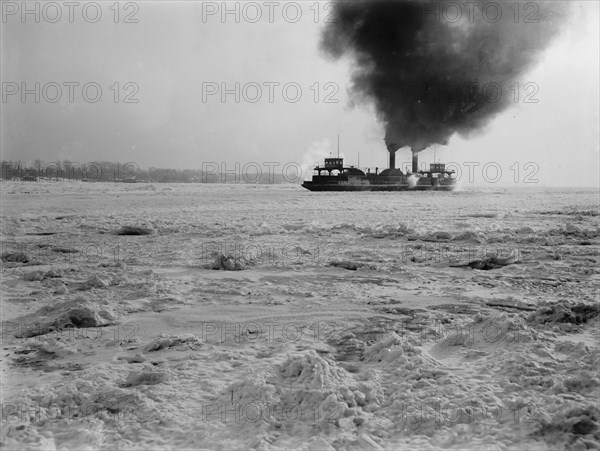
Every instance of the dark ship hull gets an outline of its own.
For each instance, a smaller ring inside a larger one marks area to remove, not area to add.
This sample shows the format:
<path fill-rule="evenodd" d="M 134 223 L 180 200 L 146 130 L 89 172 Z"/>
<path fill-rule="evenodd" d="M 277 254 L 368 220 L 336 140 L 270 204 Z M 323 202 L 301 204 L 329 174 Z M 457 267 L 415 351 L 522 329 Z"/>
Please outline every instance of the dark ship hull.
<path fill-rule="evenodd" d="M 357 183 L 352 181 L 340 180 L 323 182 L 318 180 L 309 181 L 305 181 L 301 186 L 311 191 L 412 191 L 452 191 L 455 187 L 456 183 L 456 179 L 451 179 L 451 182 L 441 182 L 434 178 L 420 178 L 416 183 L 410 183 L 406 180 L 397 181 L 395 180 L 389 180 L 384 176 L 380 176 L 379 179 L 369 179 L 365 182 Z"/>

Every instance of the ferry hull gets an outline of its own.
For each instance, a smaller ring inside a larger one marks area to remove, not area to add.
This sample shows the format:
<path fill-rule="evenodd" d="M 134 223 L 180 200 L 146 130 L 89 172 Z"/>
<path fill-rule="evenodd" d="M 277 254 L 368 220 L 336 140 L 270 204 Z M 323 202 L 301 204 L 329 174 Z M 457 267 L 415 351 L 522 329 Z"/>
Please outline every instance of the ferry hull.
<path fill-rule="evenodd" d="M 376 184 L 370 185 L 334 184 L 322 184 L 306 181 L 301 186 L 311 191 L 319 192 L 328 191 L 386 191 L 451 191 L 455 188 L 455 184 L 447 185 L 442 185 L 432 186 L 431 184 L 427 185 L 417 185 L 412 187 L 407 184 Z"/>

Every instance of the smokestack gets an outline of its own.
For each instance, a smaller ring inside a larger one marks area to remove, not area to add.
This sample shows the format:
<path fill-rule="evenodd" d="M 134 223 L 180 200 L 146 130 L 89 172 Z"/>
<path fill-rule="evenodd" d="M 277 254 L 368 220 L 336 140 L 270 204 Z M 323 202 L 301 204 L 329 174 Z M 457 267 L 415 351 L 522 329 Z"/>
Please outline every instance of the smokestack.
<path fill-rule="evenodd" d="M 413 151 L 412 154 L 412 173 L 417 173 L 418 171 L 418 152 Z"/>
<path fill-rule="evenodd" d="M 394 143 L 386 143 L 389 154 L 389 169 L 395 169 L 395 154 L 398 148 L 398 146 Z"/>

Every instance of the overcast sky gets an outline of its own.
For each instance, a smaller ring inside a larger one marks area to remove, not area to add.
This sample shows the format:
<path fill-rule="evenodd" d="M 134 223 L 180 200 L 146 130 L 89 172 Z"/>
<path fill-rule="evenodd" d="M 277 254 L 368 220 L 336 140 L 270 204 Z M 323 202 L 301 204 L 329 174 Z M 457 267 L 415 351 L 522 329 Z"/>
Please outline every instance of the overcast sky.
<path fill-rule="evenodd" d="M 383 129 L 368 106 L 349 107 L 347 90 L 351 71 L 350 60 L 330 61 L 319 49 L 319 37 L 330 4 L 302 3 L 301 16 L 291 2 L 278 2 L 270 19 L 269 7 L 258 1 L 262 18 L 253 24 L 257 9 L 240 5 L 239 24 L 233 13 L 221 19 L 222 3 L 174 2 L 121 3 L 117 11 L 112 2 L 98 2 L 102 16 L 94 23 L 97 10 L 92 6 L 83 11 L 84 1 L 71 12 L 62 1 L 40 9 L 38 24 L 34 13 L 22 17 L 21 2 L 3 2 L 2 45 L 2 158 L 25 161 L 66 159 L 82 163 L 100 160 L 133 161 L 141 167 L 200 168 L 207 162 L 234 164 L 281 162 L 312 163 L 337 150 L 337 134 L 341 136 L 341 149 L 349 164 L 356 164 L 360 152 L 360 166 L 387 166 L 387 153 L 383 140 Z M 523 185 L 525 176 L 543 186 L 598 186 L 599 163 L 599 18 L 598 1 L 577 2 L 573 15 L 525 78 L 514 81 L 521 86 L 520 100 L 472 137 L 454 137 L 447 146 L 437 146 L 435 159 L 460 165 L 466 179 L 469 164 L 476 163 L 473 174 L 475 184 L 486 184 L 481 168 L 488 163 L 503 170 L 497 185 Z M 536 83 L 535 103 L 524 103 L 524 83 Z M 222 84 L 233 91 L 239 82 L 239 103 L 234 92 L 221 99 Z M 397 152 L 397 165 L 409 160 L 408 152 Z M 433 161 L 432 149 L 421 152 L 421 161 Z M 38 103 L 35 98 L 35 83 L 40 83 Z M 487 172 L 488 179 L 495 179 L 494 167 Z M 22 98 L 22 87 L 34 91 Z M 103 91 L 95 103 L 98 87 Z"/>

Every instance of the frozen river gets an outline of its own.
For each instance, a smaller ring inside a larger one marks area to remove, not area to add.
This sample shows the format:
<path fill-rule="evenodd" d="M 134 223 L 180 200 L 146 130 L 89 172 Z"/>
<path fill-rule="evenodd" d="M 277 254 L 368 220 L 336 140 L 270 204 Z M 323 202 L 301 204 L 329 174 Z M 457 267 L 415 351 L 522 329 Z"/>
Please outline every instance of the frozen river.
<path fill-rule="evenodd" d="M 2 343 L 3 414 L 2 443 L 12 449 L 248 449 L 531 449 L 598 448 L 598 272 L 600 235 L 597 189 L 476 189 L 452 192 L 350 193 L 313 193 L 291 185 L 130 184 L 64 182 L 2 183 Z M 510 261 L 486 271 L 464 265 L 495 256 Z M 122 226 L 144 227 L 149 235 L 116 235 Z"/>

